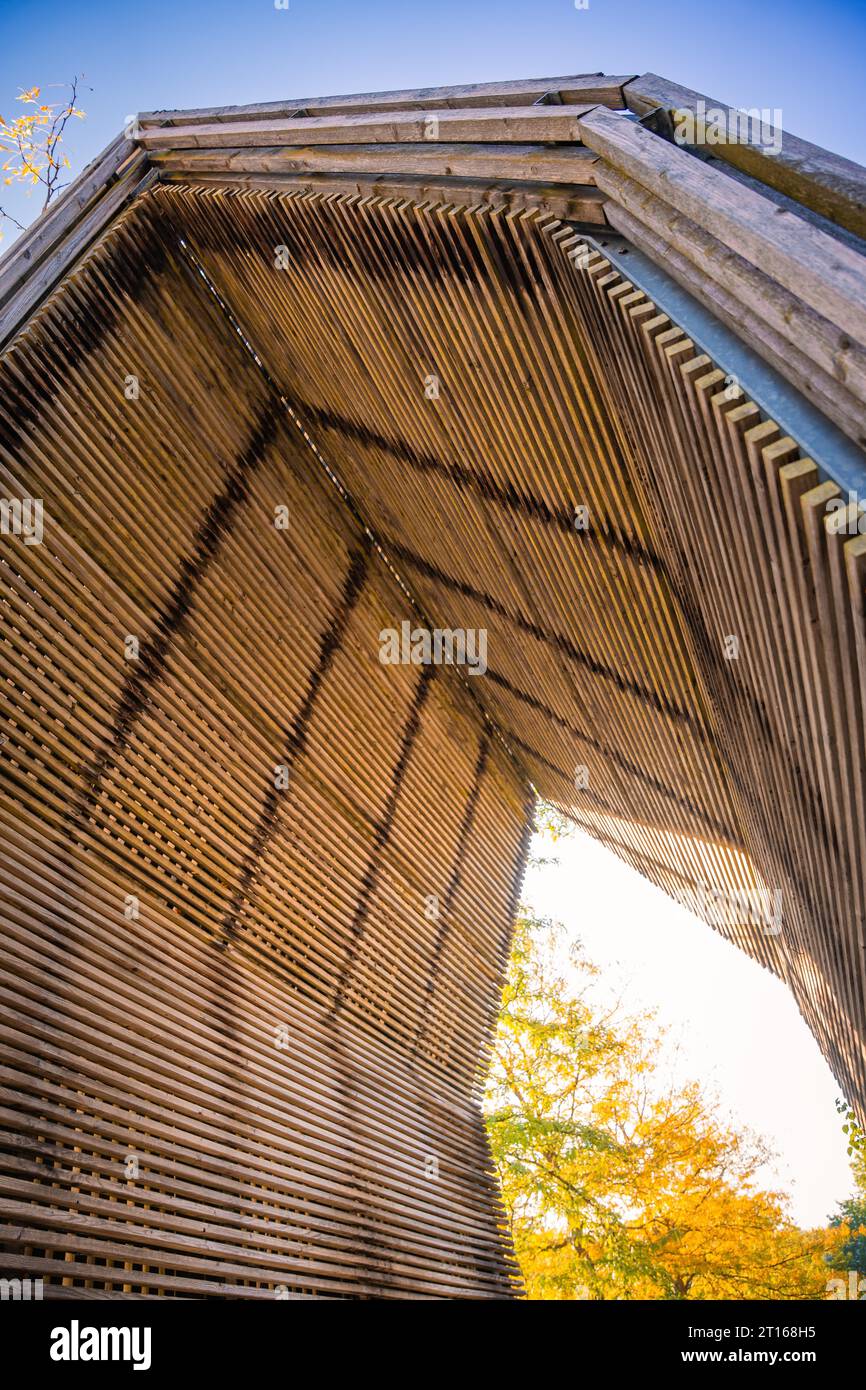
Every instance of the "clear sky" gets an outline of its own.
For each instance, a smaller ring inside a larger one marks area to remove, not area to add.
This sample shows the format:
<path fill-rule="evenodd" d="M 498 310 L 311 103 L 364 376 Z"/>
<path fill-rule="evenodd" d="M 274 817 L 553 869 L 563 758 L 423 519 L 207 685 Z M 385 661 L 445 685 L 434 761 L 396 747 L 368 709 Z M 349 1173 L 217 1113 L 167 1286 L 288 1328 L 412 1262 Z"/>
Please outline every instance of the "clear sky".
<path fill-rule="evenodd" d="M 846 1145 L 834 1101 L 841 1093 L 785 986 L 584 833 L 552 843 L 547 836 L 536 836 L 533 854 L 560 862 L 529 867 L 523 898 L 536 912 L 564 923 L 570 935 L 580 937 L 587 955 L 602 971 L 602 992 L 620 998 L 627 1012 L 656 1009 L 659 1023 L 670 1030 L 666 1062 L 682 1080 L 696 1078 L 718 1095 L 723 1114 L 764 1136 L 780 1158 L 774 1170 L 767 1170 L 768 1186 L 778 1184 L 792 1196 L 792 1213 L 802 1225 L 821 1225 L 852 1189 Z"/>
<path fill-rule="evenodd" d="M 61 0 L 0 0 L 0 113 L 16 115 L 14 97 L 21 88 L 58 83 L 83 72 L 86 122 L 72 127 L 66 148 L 78 170 L 106 145 L 133 112 L 595 71 L 633 75 L 652 70 L 737 106 L 781 109 L 784 128 L 866 164 L 866 132 L 862 118 L 866 17 L 865 0 L 727 0 L 722 6 L 686 5 L 680 0 L 593 0 L 581 11 L 570 0 L 446 0 L 412 4 L 397 0 L 290 0 L 289 10 L 277 10 L 272 0 Z M 681 1038 L 687 1070 L 715 1079 L 725 1103 L 738 1117 L 766 1133 L 783 1154 L 782 1175 L 795 1177 L 796 1214 L 802 1221 L 821 1222 L 849 1187 L 843 1140 L 832 1100 L 838 1091 L 784 988 L 589 840 L 580 838 L 560 846 L 561 869 L 530 873 L 527 898 L 581 934 L 593 959 L 630 980 L 626 997 L 656 1007 Z M 18 190 L 0 189 L 0 203 L 26 224 L 39 208 Z"/>

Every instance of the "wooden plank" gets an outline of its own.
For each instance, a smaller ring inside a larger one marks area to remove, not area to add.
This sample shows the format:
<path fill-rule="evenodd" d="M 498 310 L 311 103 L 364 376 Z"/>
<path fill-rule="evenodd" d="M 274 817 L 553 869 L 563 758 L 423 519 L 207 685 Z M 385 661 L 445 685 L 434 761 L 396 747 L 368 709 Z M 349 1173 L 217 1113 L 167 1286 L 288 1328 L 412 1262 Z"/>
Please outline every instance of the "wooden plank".
<path fill-rule="evenodd" d="M 594 185 L 595 156 L 578 148 L 537 145 L 452 145 L 426 144 L 422 146 L 369 145 L 251 148 L 215 150 L 154 151 L 150 157 L 154 168 L 194 178 L 199 172 L 290 174 L 330 173 L 349 176 L 394 174 L 423 179 L 430 177 L 469 178 L 486 182 L 497 180 Z"/>
<path fill-rule="evenodd" d="M 376 633 L 412 607 L 184 250 L 161 205 L 146 197 L 77 263 L 0 362 L 0 484 L 46 496 L 52 537 L 27 564 L 3 551 L 10 604 L 4 756 L 0 834 L 9 875 L 2 886 L 5 1111 L 0 1176 L 8 1218 L 0 1237 L 16 1258 L 36 1258 L 49 1286 L 109 1293 L 271 1296 L 277 1280 L 297 1296 L 510 1297 L 519 1287 L 476 1103 L 479 1051 L 492 1023 L 516 892 L 500 865 L 522 863 L 529 795 L 515 762 L 488 733 L 479 708 L 455 672 L 426 686 L 415 668 L 378 663 Z M 251 665 L 235 644 L 256 626 L 274 636 L 273 659 Z M 142 667 L 129 669 L 117 644 L 123 631 L 141 634 Z M 436 852 L 418 857 L 417 816 L 436 821 Z M 288 795 L 274 799 L 274 763 L 292 762 Z M 71 352 L 65 327 L 86 320 L 86 351 Z M 118 932 L 120 903 L 132 891 L 143 909 Z M 290 508 L 292 543 L 271 523 L 277 503 Z M 19 739 L 41 750 L 22 783 Z M 128 371 L 140 373 L 141 398 L 133 403 L 122 392 Z M 440 896 L 446 922 L 424 915 L 429 894 Z M 25 389 L 39 428 L 16 405 Z M 227 618 L 244 609 L 243 633 Z M 376 743 L 368 768 L 360 751 Z"/>
<path fill-rule="evenodd" d="M 148 150 L 220 149 L 230 143 L 233 148 L 288 145 L 325 145 L 464 142 L 521 143 L 541 142 L 580 143 L 576 119 L 592 109 L 591 102 L 576 106 L 505 107 L 490 109 L 399 111 L 384 117 L 379 113 L 234 121 L 227 127 L 225 122 L 178 124 L 167 127 L 144 128 L 140 143 Z"/>
<path fill-rule="evenodd" d="M 529 106 L 554 91 L 567 104 L 599 104 L 623 108 L 622 91 L 630 76 L 609 76 L 597 74 L 520 80 L 324 97 L 304 97 L 266 103 L 143 113 L 137 118 L 142 129 L 177 124 L 203 124 L 289 117 L 301 109 L 313 117 L 335 111 L 348 115 L 373 112 L 429 109 L 442 110 L 489 106 Z"/>
<path fill-rule="evenodd" d="M 116 180 L 142 167 L 143 160 L 135 145 L 119 135 L 49 206 L 14 243 L 0 261 L 0 308 L 4 305 L 20 287 L 22 280 L 34 271 L 45 257 L 70 233 L 75 225 L 107 191 Z"/>
<path fill-rule="evenodd" d="M 145 157 L 140 152 L 128 162 L 123 175 L 111 184 L 102 185 L 101 196 L 93 198 L 83 216 L 79 218 L 70 217 L 53 224 L 50 235 L 39 243 L 41 252 L 38 265 L 27 267 L 21 264 L 10 276 L 7 287 L 9 292 L 0 310 L 0 348 L 6 345 L 44 298 L 131 201 L 156 181 L 156 174 L 148 169 Z M 68 211 L 73 213 L 73 204 L 68 204 Z"/>
<path fill-rule="evenodd" d="M 0 1000 L 0 1186 L 10 1217 L 0 1234 L 14 1268 L 45 1275 L 49 1294 L 272 1297 L 277 1280 L 295 1297 L 510 1297 L 521 1290 L 477 1103 L 525 857 L 533 784 L 621 858 L 675 897 L 705 886 L 736 908 L 717 930 L 789 983 L 844 1092 L 864 1104 L 864 794 L 856 773 L 865 746 L 862 554 L 843 529 L 856 507 L 826 519 L 839 491 L 746 393 L 548 203 L 602 208 L 603 191 L 590 185 L 436 175 L 215 169 L 160 169 L 176 182 L 155 184 L 74 260 L 0 361 L 0 489 L 46 500 L 46 544 L 0 550 L 5 605 Z M 608 166 L 601 173 L 657 259 L 699 280 L 719 315 L 744 311 L 762 355 L 784 354 L 834 401 L 852 393 L 781 330 L 785 313 L 812 324 L 801 297 L 640 182 Z M 377 660 L 377 633 L 404 620 L 486 632 L 489 661 L 484 677 Z M 711 277 L 675 241 L 694 228 L 721 269 Z M 829 321 L 814 357 L 858 368 Z M 431 152 L 497 158 L 489 143 Z M 125 659 L 124 633 L 140 638 L 139 664 Z M 574 527 L 577 505 L 589 508 L 589 531 Z M 288 535 L 272 524 L 278 506 L 288 509 Z"/>
<path fill-rule="evenodd" d="M 602 190 L 631 214 L 631 219 L 642 223 L 668 246 L 688 259 L 702 275 L 710 278 L 741 301 L 750 314 L 770 326 L 801 353 L 807 346 L 810 355 L 821 369 L 866 404 L 866 349 L 855 344 L 831 323 L 808 308 L 802 301 L 727 247 L 711 234 L 635 181 L 602 163 L 597 170 L 597 179 Z"/>
<path fill-rule="evenodd" d="M 826 150 L 785 131 L 776 131 L 771 125 L 764 142 L 734 142 L 707 146 L 711 153 L 861 237 L 866 238 L 866 169 L 854 162 Z M 701 110 L 722 111 L 726 121 L 737 114 L 734 108 L 650 72 L 626 84 L 624 93 L 629 109 L 643 116 L 654 110 L 663 110 L 674 120 L 679 112 L 696 118 Z M 768 153 L 767 145 L 778 147 Z"/>
<path fill-rule="evenodd" d="M 600 108 L 578 120 L 584 144 L 698 224 L 861 343 L 866 343 L 866 259 L 825 233 L 655 135 L 620 116 Z"/>
<path fill-rule="evenodd" d="M 604 195 L 595 187 L 587 185 L 562 185 L 532 182 L 438 178 L 414 179 L 410 176 L 359 176 L 315 173 L 311 174 L 221 173 L 197 171 L 193 174 L 165 170 L 164 181 L 190 187 L 226 190 L 255 189 L 277 192 L 313 193 L 401 199 L 422 204 L 442 203 L 458 207 L 537 211 L 565 220 L 601 226 L 606 224 Z"/>
<path fill-rule="evenodd" d="M 740 336 L 799 391 L 858 444 L 863 444 L 863 407 L 840 382 L 817 365 L 806 349 L 769 325 L 765 316 L 712 277 L 705 274 L 679 246 L 674 246 L 645 219 L 634 215 L 617 202 L 609 201 L 605 206 L 607 220 L 648 256 L 664 266 L 673 279 L 705 305 L 727 326 Z"/>

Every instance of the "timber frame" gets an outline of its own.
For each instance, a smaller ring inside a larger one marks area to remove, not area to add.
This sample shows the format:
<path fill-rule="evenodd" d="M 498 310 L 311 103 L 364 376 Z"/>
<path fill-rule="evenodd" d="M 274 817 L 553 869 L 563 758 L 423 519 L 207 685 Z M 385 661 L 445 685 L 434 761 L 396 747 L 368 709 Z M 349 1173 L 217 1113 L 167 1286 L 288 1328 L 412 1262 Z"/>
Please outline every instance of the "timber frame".
<path fill-rule="evenodd" d="M 731 108 L 653 75 L 587 75 L 140 114 L 0 262 L 0 484 L 5 498 L 45 499 L 44 543 L 2 539 L 4 693 L 0 829 L 8 871 L 0 896 L 6 940 L 0 1274 L 45 1278 L 50 1297 L 513 1297 L 521 1291 L 478 1106 L 537 792 L 785 982 L 861 1119 L 866 1095 L 866 170 L 783 132 L 714 146 L 700 142 L 705 111 Z M 428 628 L 485 630 L 490 654 L 485 675 L 377 660 L 378 635 L 409 620 Z M 699 143 L 674 138 L 687 117 Z"/>

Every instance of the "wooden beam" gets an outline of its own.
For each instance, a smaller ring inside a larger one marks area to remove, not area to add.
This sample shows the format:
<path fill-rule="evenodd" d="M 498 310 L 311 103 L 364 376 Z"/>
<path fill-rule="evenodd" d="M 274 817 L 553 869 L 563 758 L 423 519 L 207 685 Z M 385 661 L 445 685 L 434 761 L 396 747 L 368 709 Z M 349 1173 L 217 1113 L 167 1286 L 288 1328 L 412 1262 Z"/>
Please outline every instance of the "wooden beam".
<path fill-rule="evenodd" d="M 142 113 L 138 120 L 142 128 L 282 118 L 302 109 L 313 117 L 339 111 L 344 114 L 425 109 L 455 109 L 496 105 L 528 106 L 555 91 L 565 104 L 602 104 L 619 110 L 624 106 L 623 91 L 631 76 L 610 76 L 598 73 L 557 77 L 345 95 L 304 97 L 264 103 Z"/>
<path fill-rule="evenodd" d="M 420 204 L 440 204 L 470 208 L 488 207 L 505 211 L 534 210 L 568 221 L 604 226 L 606 200 L 599 190 L 590 186 L 443 178 L 432 177 L 424 179 L 395 175 L 378 177 L 331 174 L 288 174 L 242 173 L 233 171 L 229 173 L 197 172 L 193 174 L 165 172 L 164 182 L 213 189 L 252 189 L 275 192 L 326 193 L 405 200 Z"/>
<path fill-rule="evenodd" d="M 778 143 L 778 152 L 770 153 L 765 145 L 756 142 L 715 144 L 710 147 L 715 155 L 859 236 L 866 238 L 866 168 L 787 132 L 772 130 L 769 143 Z M 717 110 L 736 116 L 735 108 L 650 72 L 629 82 L 624 89 L 625 99 L 629 109 L 642 116 L 654 110 L 663 110 L 673 119 L 681 112 L 696 118 L 701 108 Z"/>
<path fill-rule="evenodd" d="M 147 162 L 141 151 L 121 134 L 114 139 L 31 225 L 14 243 L 0 263 L 0 306 L 7 302 L 20 286 L 22 280 L 28 276 L 96 202 L 105 195 L 112 184 L 123 178 L 134 179 Z"/>
<path fill-rule="evenodd" d="M 144 130 L 140 143 L 148 150 L 200 148 L 222 148 L 229 142 L 233 147 L 292 145 L 457 142 L 579 142 L 576 119 L 593 108 L 591 103 L 580 106 L 550 106 L 506 107 L 489 110 L 443 111 L 428 108 L 420 112 L 402 111 L 386 116 L 379 113 L 243 121 L 177 125 Z"/>
<path fill-rule="evenodd" d="M 660 239 L 658 262 L 667 266 L 667 252 L 678 252 L 693 264 L 698 280 L 712 280 L 742 304 L 753 320 L 756 315 L 788 343 L 791 351 L 801 352 L 807 348 L 810 362 L 866 405 L 866 349 L 853 343 L 843 332 L 742 257 L 728 248 L 709 232 L 633 180 L 601 161 L 597 167 L 597 179 L 601 190 L 630 214 L 630 223 L 637 219 Z M 611 221 L 617 220 L 611 207 Z M 848 403 L 856 411 L 855 403 Z"/>
<path fill-rule="evenodd" d="M 840 383 L 816 366 L 802 346 L 794 346 L 766 322 L 760 311 L 742 302 L 724 285 L 703 274 L 680 247 L 673 245 L 640 217 L 634 215 L 617 202 L 609 200 L 605 207 L 608 221 L 641 251 L 665 268 L 674 280 L 708 308 L 725 325 L 757 351 L 765 361 L 789 381 L 817 408 L 858 444 L 863 444 L 863 408 Z"/>
<path fill-rule="evenodd" d="M 142 152 L 138 152 L 124 169 L 124 176 L 102 187 L 100 196 L 94 199 L 83 216 L 63 218 L 53 225 L 51 237 L 34 240 L 34 247 L 43 251 L 36 269 L 19 266 L 17 275 L 10 276 L 8 293 L 0 308 L 0 348 L 4 347 L 61 279 L 132 200 L 157 180 L 156 172 L 150 169 Z M 78 213 L 77 202 L 68 204 L 67 211 Z M 42 231 L 36 223 L 35 232 Z"/>
<path fill-rule="evenodd" d="M 621 116 L 598 108 L 579 120 L 582 139 L 587 146 L 706 229 L 729 248 L 745 258 L 861 343 L 866 343 L 866 259 L 831 236 L 698 159 Z"/>
<path fill-rule="evenodd" d="M 380 145 L 350 145 L 250 148 L 211 150 L 154 151 L 151 157 L 153 165 L 164 171 L 192 176 L 200 172 L 282 174 L 286 173 L 401 174 L 417 178 L 461 176 L 486 181 L 501 179 L 529 182 L 536 180 L 566 184 L 594 184 L 595 155 L 584 149 L 569 147 L 561 149 L 538 145 L 429 145 L 420 146 Z"/>

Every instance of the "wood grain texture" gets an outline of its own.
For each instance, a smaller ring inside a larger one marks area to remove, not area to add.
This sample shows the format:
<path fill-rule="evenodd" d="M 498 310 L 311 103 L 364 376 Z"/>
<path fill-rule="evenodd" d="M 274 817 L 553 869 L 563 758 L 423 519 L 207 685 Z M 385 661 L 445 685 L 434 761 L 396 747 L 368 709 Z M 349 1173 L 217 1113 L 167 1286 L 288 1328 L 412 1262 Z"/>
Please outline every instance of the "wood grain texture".
<path fill-rule="evenodd" d="M 809 545 L 798 498 L 785 496 L 785 467 L 795 464 L 822 520 L 837 490 L 819 491 L 815 466 L 655 306 L 596 253 L 582 261 L 580 236 L 540 213 L 506 214 L 378 200 L 162 187 L 155 195 L 200 261 L 425 611 L 447 625 L 489 629 L 490 670 L 475 686 L 490 716 L 539 789 L 603 842 L 680 901 L 719 893 L 724 907 L 719 929 L 787 982 L 848 1095 L 864 1095 L 863 968 L 858 900 L 863 870 L 853 839 L 858 772 L 844 785 L 823 752 L 830 728 L 840 749 L 853 716 L 862 721 L 862 693 L 841 662 L 858 620 L 818 530 Z M 425 399 L 423 382 L 431 371 L 441 378 L 437 403 Z M 585 503 L 592 521 L 585 534 L 574 529 L 574 508 Z M 841 873 L 852 903 L 842 905 L 833 884 Z M 286 269 L 273 271 L 275 245 L 286 247 Z M 575 792 L 576 767 L 587 768 L 588 786 Z"/>
<path fill-rule="evenodd" d="M 624 106 L 623 88 L 631 77 L 597 74 L 531 79 L 326 97 L 305 97 L 247 105 L 143 113 L 139 118 L 142 128 L 149 129 L 176 125 L 224 123 L 254 119 L 270 120 L 286 118 L 302 112 L 311 117 L 338 112 L 342 115 L 365 114 L 387 111 L 447 110 L 488 106 L 529 106 L 548 98 L 568 104 Z"/>
<path fill-rule="evenodd" d="M 866 262 L 855 246 L 638 125 L 622 111 L 625 79 L 595 76 L 160 113 L 143 118 L 143 148 L 112 147 L 14 250 L 0 284 L 0 493 L 45 503 L 42 544 L 2 537 L 0 804 L 3 1021 L 0 1025 L 0 1273 L 45 1277 L 49 1297 L 511 1298 L 521 1291 L 478 1105 L 537 793 L 787 984 L 846 1096 L 866 1115 L 866 517 L 734 380 L 570 224 L 611 221 L 855 439 L 862 439 L 866 352 Z M 401 622 L 486 633 L 485 673 L 379 661 L 380 635 Z M 437 112 L 440 139 L 421 138 Z"/>
<path fill-rule="evenodd" d="M 423 178 L 393 174 L 352 174 L 239 172 L 228 168 L 225 172 L 196 172 L 192 177 L 188 173 L 163 170 L 162 181 L 206 188 L 233 189 L 249 188 L 278 193 L 286 191 L 388 198 L 422 204 L 432 202 L 470 209 L 487 208 L 505 211 L 538 211 L 565 220 L 604 228 L 608 223 L 605 210 L 606 200 L 598 189 L 590 185 L 536 183 L 520 180 L 485 180 L 461 179 L 435 175 Z"/>
<path fill-rule="evenodd" d="M 332 146 L 239 148 L 153 152 L 151 163 L 158 169 L 192 178 L 199 172 L 250 173 L 327 173 L 344 176 L 397 174 L 422 179 L 426 177 L 464 177 L 484 185 L 494 180 L 581 185 L 594 185 L 595 157 L 587 151 L 564 146 L 492 144 L 443 144 L 431 142 L 420 145 L 387 144 Z"/>
<path fill-rule="evenodd" d="M 296 118 L 291 117 L 233 121 L 230 126 L 232 147 L 247 147 L 292 145 L 327 145 L 450 142 L 509 142 L 517 144 L 531 142 L 580 143 L 575 119 L 593 108 L 591 103 L 578 106 L 499 107 L 487 109 L 443 110 L 433 107 L 420 111 L 400 111 L 384 116 L 380 113 Z M 170 149 L 174 150 L 220 148 L 226 144 L 225 122 L 143 128 L 141 143 L 148 150 Z"/>
<path fill-rule="evenodd" d="M 745 258 L 815 310 L 862 343 L 866 342 L 866 258 L 817 227 L 703 163 L 685 151 L 616 114 L 598 108 L 578 121 L 583 142 L 610 163 L 711 233 L 725 245 Z"/>
<path fill-rule="evenodd" d="M 789 133 L 771 127 L 763 141 L 736 141 L 712 145 L 712 152 L 720 158 L 861 237 L 866 239 L 866 172 L 862 166 Z M 680 112 L 696 117 L 700 109 L 725 112 L 725 116 L 737 114 L 735 108 L 649 72 L 625 85 L 624 93 L 628 108 L 642 117 L 655 110 L 662 110 L 672 117 Z"/>
<path fill-rule="evenodd" d="M 220 309 L 147 202 L 103 243 L 40 313 L 0 367 L 2 492 L 45 498 L 45 543 L 3 546 L 3 728 L 0 824 L 5 867 L 0 908 L 4 928 L 0 1265 L 13 1272 L 19 1260 L 54 1288 L 166 1296 L 507 1297 L 518 1290 L 478 1108 L 478 1078 L 497 1005 L 532 803 L 525 781 L 454 670 L 380 664 L 379 631 L 413 615 L 407 600 Z M 88 345 L 70 358 L 62 329 L 73 318 Z M 129 373 L 140 376 L 139 399 L 123 395 Z M 140 639 L 139 659 L 124 660 L 128 634 Z M 274 527 L 276 507 L 288 507 L 289 530 Z M 275 767 L 287 767 L 288 787 L 275 790 Z"/>

